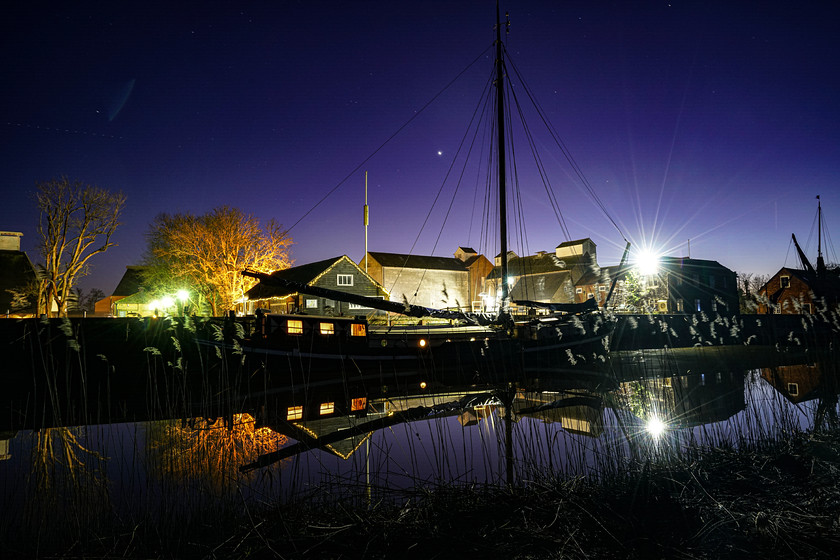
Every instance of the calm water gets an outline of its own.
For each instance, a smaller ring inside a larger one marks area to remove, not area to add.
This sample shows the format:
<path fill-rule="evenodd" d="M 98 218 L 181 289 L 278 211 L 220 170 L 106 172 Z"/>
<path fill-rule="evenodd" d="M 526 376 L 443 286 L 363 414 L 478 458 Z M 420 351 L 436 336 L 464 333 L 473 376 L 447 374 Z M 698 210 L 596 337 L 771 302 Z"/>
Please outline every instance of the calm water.
<path fill-rule="evenodd" d="M 400 492 L 444 484 L 524 484 L 546 477 L 585 476 L 596 480 L 619 472 L 634 460 L 666 460 L 692 446 L 734 446 L 774 437 L 785 432 L 838 426 L 837 369 L 835 362 L 779 353 L 772 349 L 745 355 L 709 348 L 616 353 L 596 369 L 568 369 L 506 387 L 451 391 L 416 388 L 415 393 L 368 401 L 366 417 L 334 416 L 306 422 L 289 422 L 294 431 L 284 434 L 255 424 L 250 415 L 235 416 L 232 429 L 222 420 L 169 421 L 72 427 L 13 434 L 2 442 L 0 468 L 0 536 L 5 541 L 49 542 L 56 530 L 72 540 L 76 534 L 101 534 L 149 524 L 166 527 L 213 523 L 217 519 L 231 519 L 268 504 L 297 501 L 325 502 L 396 498 Z M 276 449 L 289 453 L 269 466 L 242 473 L 239 468 Z M 301 452 L 293 435 L 302 433 L 330 444 Z M 418 419 L 399 421 L 401 413 Z"/>

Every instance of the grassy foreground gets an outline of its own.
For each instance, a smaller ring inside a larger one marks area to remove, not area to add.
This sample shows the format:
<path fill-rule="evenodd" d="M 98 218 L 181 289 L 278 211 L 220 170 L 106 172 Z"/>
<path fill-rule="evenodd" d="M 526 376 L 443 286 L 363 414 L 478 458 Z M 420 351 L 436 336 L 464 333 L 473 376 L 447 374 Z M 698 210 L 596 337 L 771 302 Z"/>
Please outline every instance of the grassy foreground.
<path fill-rule="evenodd" d="M 220 544 L 196 552 L 197 556 L 211 558 L 634 558 L 835 558 L 840 546 L 840 431 L 795 434 L 780 442 L 757 444 L 743 450 L 715 449 L 660 465 L 649 463 L 632 465 L 625 477 L 596 485 L 579 479 L 563 481 L 535 481 L 513 489 L 450 486 L 416 494 L 400 506 L 381 502 L 359 507 L 337 504 L 315 508 L 287 507 L 268 512 L 244 524 Z"/>

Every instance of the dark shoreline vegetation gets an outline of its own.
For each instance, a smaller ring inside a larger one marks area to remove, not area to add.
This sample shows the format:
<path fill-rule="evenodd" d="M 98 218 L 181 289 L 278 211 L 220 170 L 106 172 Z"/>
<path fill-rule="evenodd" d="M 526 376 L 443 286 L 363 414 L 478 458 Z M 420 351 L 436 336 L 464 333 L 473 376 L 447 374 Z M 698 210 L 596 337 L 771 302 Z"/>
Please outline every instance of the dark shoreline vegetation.
<path fill-rule="evenodd" d="M 618 344 L 637 348 L 615 350 L 603 371 L 561 369 L 559 388 L 541 378 L 543 392 L 565 396 L 547 408 L 536 399 L 517 406 L 518 419 L 510 423 L 495 404 L 471 423 L 458 423 L 453 415 L 382 429 L 379 439 L 355 438 L 341 460 L 321 446 L 248 474 L 238 468 L 273 449 L 289 447 L 296 441 L 237 409 L 234 387 L 254 389 L 255 373 L 235 345 L 243 330 L 231 324 L 195 321 L 14 321 L 21 334 L 10 335 L 7 365 L 24 368 L 34 380 L 6 381 L 11 393 L 47 395 L 38 406 L 9 397 L 3 422 L 18 423 L 25 403 L 27 421 L 39 424 L 5 433 L 10 457 L 0 463 L 0 544 L 3 557 L 74 558 L 444 558 L 474 555 L 511 558 L 834 558 L 840 545 L 840 436 L 836 331 L 815 329 L 813 318 L 798 317 L 684 322 L 652 316 L 629 320 Z M 650 439 L 643 423 L 659 406 L 679 413 L 668 436 Z M 801 402 L 777 390 L 793 378 L 782 375 L 800 366 Z M 600 402 L 601 425 L 587 433 L 581 423 L 595 422 L 590 402 Z M 200 336 L 230 343 L 226 351 L 194 342 Z M 555 405 L 560 401 L 567 411 L 588 410 L 561 418 Z M 687 338 L 699 346 L 672 344 Z M 514 460 L 505 466 L 505 445 Z M 434 467 L 420 475 L 425 461 Z M 505 478 L 512 464 L 516 476 Z"/>

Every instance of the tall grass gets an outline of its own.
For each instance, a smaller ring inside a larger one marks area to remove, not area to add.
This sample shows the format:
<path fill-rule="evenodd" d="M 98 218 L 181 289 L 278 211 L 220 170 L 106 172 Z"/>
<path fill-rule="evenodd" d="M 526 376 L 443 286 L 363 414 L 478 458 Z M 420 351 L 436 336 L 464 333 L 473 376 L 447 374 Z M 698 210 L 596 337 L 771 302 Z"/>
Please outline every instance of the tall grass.
<path fill-rule="evenodd" d="M 358 437 L 350 455 L 340 456 L 334 448 L 322 447 L 245 475 L 237 467 L 291 442 L 288 437 L 256 424 L 254 417 L 240 412 L 226 393 L 256 371 L 235 342 L 243 333 L 234 327 L 173 320 L 145 333 L 135 357 L 142 356 L 147 393 L 141 396 L 149 422 L 112 424 L 102 422 L 119 415 L 106 390 L 90 392 L 92 384 L 105 389 L 115 376 L 129 374 L 119 356 L 85 353 L 84 330 L 70 322 L 40 324 L 29 362 L 42 376 L 51 410 L 38 418 L 63 426 L 22 432 L 12 440 L 10 460 L 0 462 L 4 507 L 0 517 L 0 536 L 11 552 L 31 556 L 87 554 L 105 557 L 199 557 L 232 552 L 239 546 L 277 552 L 277 539 L 266 533 L 270 513 L 281 512 L 289 524 L 304 520 L 315 527 L 317 511 L 328 517 L 339 509 L 361 515 L 389 505 L 410 519 L 409 510 L 456 498 L 467 504 L 480 491 L 567 492 L 583 484 L 610 487 L 636 483 L 660 469 L 673 473 L 716 453 L 751 453 L 778 448 L 779 441 L 837 427 L 837 345 L 823 345 L 810 319 L 796 332 L 781 333 L 757 355 L 744 348 L 711 344 L 754 328 L 732 319 L 695 316 L 680 333 L 659 317 L 641 317 L 632 328 L 657 331 L 670 342 L 659 348 L 615 352 L 596 369 L 585 359 L 576 370 L 565 365 L 559 380 L 539 379 L 496 388 L 498 403 L 401 424 Z M 804 356 L 821 376 L 818 398 L 797 403 L 766 381 L 773 372 Z M 194 346 L 197 332 L 230 344 L 227 348 Z M 422 396 L 429 408 L 454 398 L 443 391 Z M 661 419 L 665 431 L 654 436 L 648 421 Z M 344 428 L 361 420 L 347 419 Z"/>

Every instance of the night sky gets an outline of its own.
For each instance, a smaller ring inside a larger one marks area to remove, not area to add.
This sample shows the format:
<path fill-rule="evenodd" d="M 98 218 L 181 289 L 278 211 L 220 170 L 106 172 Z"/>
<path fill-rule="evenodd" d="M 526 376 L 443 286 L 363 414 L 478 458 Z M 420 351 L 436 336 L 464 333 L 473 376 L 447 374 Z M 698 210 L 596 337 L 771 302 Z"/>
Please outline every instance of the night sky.
<path fill-rule="evenodd" d="M 435 244 L 453 188 L 446 187 L 422 234 L 416 238 L 462 138 L 492 64 L 494 0 L 307 2 L 203 3 L 200 9 L 141 2 L 128 9 L 114 2 L 94 8 L 85 3 L 18 3 L 5 9 L 1 25 L 0 178 L 4 201 L 0 211 L 0 230 L 23 231 L 23 248 L 36 263 L 36 209 L 31 197 L 35 183 L 63 175 L 127 194 L 127 203 L 114 248 L 93 260 L 94 269 L 81 285 L 111 293 L 128 265 L 140 263 L 148 224 L 158 212 L 203 212 L 225 204 L 293 228 L 292 257 L 298 265 L 347 253 L 356 262 L 364 255 L 364 169 L 369 173 L 369 250 L 451 256 L 459 244 L 485 250 L 479 211 L 472 213 L 476 178 L 464 179 L 441 239 Z M 816 255 L 816 195 L 820 195 L 830 235 L 840 233 L 840 31 L 832 2 L 503 1 L 512 23 L 506 42 L 511 58 L 614 220 L 636 247 L 653 243 L 673 256 L 690 256 L 715 260 L 736 271 L 770 275 L 784 265 L 799 265 L 788 241 L 793 231 L 813 260 Z M 572 238 L 593 237 L 601 266 L 618 263 L 624 243 L 618 232 L 560 166 L 563 158 L 545 141 L 541 149 Z M 551 250 L 566 239 L 526 167 L 527 149 L 517 145 L 530 252 Z M 473 61 L 480 61 L 372 159 L 362 162 Z M 335 193 L 302 220 L 309 210 L 347 177 Z M 826 261 L 837 262 L 833 244 L 828 244 Z"/>

